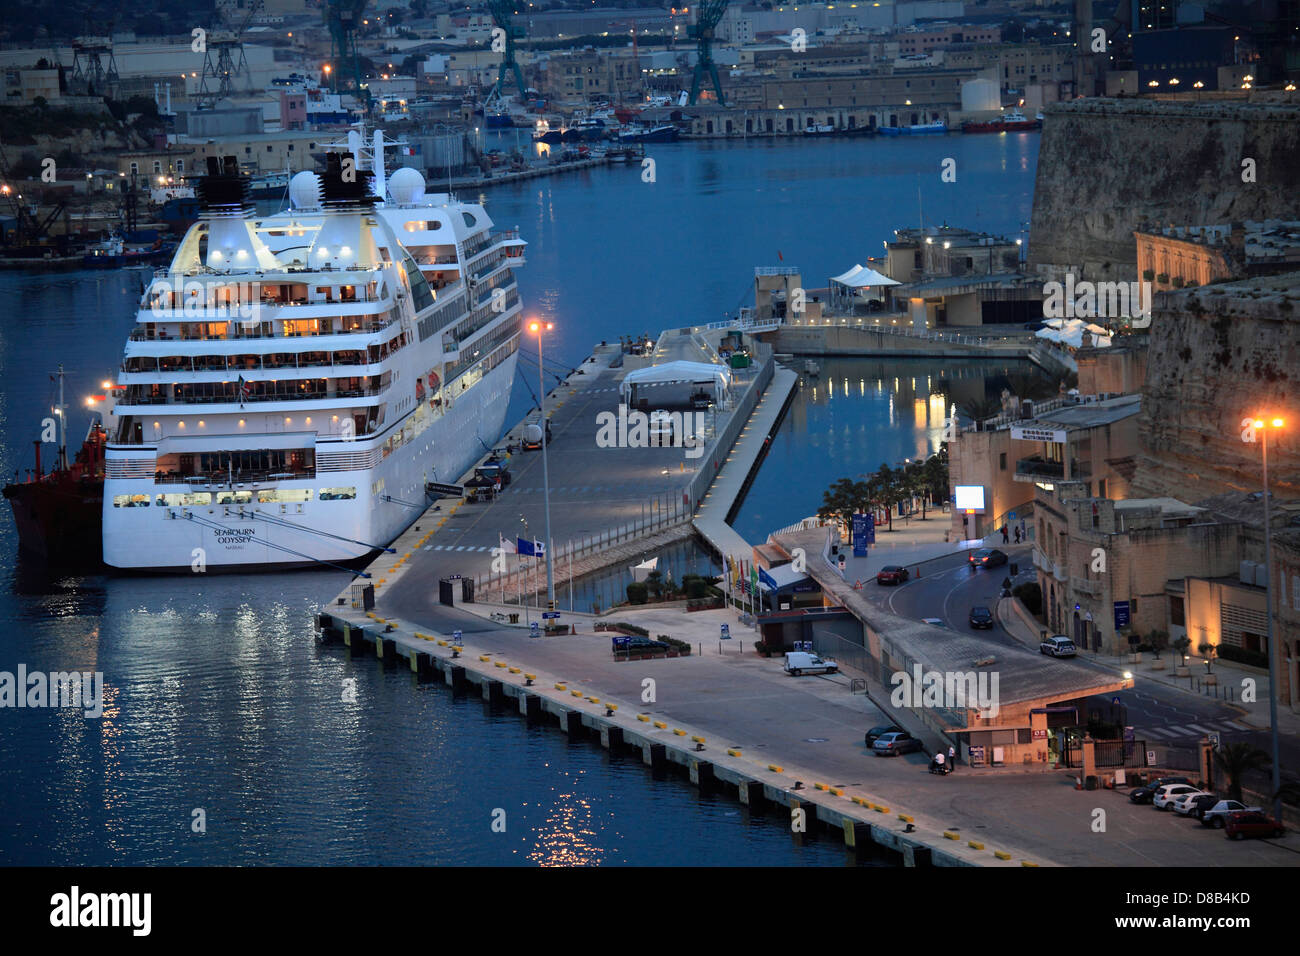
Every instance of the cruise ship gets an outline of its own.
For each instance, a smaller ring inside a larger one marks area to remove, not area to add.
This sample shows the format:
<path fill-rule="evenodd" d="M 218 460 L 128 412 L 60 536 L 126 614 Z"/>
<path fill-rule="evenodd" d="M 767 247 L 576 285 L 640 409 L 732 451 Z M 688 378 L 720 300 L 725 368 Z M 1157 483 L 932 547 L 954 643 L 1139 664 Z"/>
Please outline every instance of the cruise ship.
<path fill-rule="evenodd" d="M 424 177 L 411 167 L 385 173 L 382 133 L 369 146 L 354 129 L 344 151 L 329 153 L 326 173 L 298 172 L 289 184 L 290 208 L 273 216 L 255 217 L 234 157 L 212 158 L 198 189 L 201 211 L 167 268 L 158 270 L 146 288 L 125 351 L 104 454 L 103 559 L 117 569 L 178 572 L 263 569 L 354 562 L 389 544 L 428 507 L 427 483 L 454 483 L 501 435 L 515 371 L 520 332 L 520 303 L 513 269 L 523 264 L 526 245 L 515 231 L 496 231 L 483 206 L 425 190 Z"/>

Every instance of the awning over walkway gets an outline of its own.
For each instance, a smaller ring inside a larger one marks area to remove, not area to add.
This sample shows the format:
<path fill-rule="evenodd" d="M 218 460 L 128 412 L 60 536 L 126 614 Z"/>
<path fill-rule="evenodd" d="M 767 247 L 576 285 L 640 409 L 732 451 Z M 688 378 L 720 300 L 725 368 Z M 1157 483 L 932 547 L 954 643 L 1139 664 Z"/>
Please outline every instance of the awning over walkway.
<path fill-rule="evenodd" d="M 698 386 L 712 388 L 715 400 L 720 402 L 730 385 L 731 375 L 728 369 L 721 365 L 678 360 L 633 371 L 625 376 L 620 387 L 620 392 L 624 399 L 630 399 L 636 386 L 642 386 L 673 383 L 689 383 Z"/>
<path fill-rule="evenodd" d="M 833 277 L 829 281 L 854 289 L 858 289 L 875 286 L 892 286 L 901 284 L 874 270 L 858 264 L 839 276 Z"/>

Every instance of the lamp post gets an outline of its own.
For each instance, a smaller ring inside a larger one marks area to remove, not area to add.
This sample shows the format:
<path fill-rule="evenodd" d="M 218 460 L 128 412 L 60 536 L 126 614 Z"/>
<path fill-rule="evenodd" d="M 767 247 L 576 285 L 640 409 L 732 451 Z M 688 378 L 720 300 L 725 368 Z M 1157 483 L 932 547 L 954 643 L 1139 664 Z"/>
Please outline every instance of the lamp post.
<path fill-rule="evenodd" d="M 555 596 L 552 559 L 552 548 L 549 503 L 549 486 L 548 455 L 549 437 L 545 409 L 545 389 L 543 377 L 543 353 L 542 338 L 543 332 L 553 329 L 553 324 L 534 320 L 529 323 L 529 331 L 537 335 L 538 355 L 540 422 L 542 429 L 542 436 L 545 524 L 546 528 L 546 555 L 548 610 L 555 611 Z"/>
<path fill-rule="evenodd" d="M 1273 602 L 1273 570 L 1271 560 L 1271 530 L 1268 473 L 1268 436 L 1270 428 L 1281 429 L 1285 423 L 1281 417 L 1275 417 L 1270 420 L 1256 419 L 1253 424 L 1258 433 L 1262 434 L 1262 465 L 1264 520 L 1264 542 L 1266 577 L 1265 597 L 1266 601 L 1267 641 L 1270 683 L 1269 706 L 1271 731 L 1273 810 L 1274 819 L 1281 820 L 1281 800 L 1280 755 L 1277 708 L 1278 684 L 1278 653 L 1274 643 Z"/>

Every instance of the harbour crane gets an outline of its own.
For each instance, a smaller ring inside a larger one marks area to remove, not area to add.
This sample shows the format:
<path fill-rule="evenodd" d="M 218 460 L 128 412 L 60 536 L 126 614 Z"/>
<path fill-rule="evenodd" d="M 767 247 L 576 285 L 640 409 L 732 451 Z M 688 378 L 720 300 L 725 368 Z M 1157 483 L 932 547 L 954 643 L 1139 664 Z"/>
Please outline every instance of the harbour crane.
<path fill-rule="evenodd" d="M 524 37 L 526 33 L 523 27 L 513 25 L 514 4 L 513 0 L 488 0 L 488 5 L 495 27 L 503 32 L 504 47 L 502 51 L 502 60 L 499 66 L 498 77 L 488 97 L 488 104 L 498 100 L 503 95 L 507 78 L 512 75 L 516 83 L 521 98 L 526 89 L 521 70 L 517 62 L 515 54 L 516 46 L 515 41 Z M 494 29 L 494 42 L 496 37 Z"/>
<path fill-rule="evenodd" d="M 242 19 L 230 29 L 219 29 L 215 27 L 208 34 L 205 41 L 204 65 L 199 88 L 198 99 L 201 108 L 211 108 L 217 101 L 230 97 L 236 90 L 236 79 L 242 75 L 246 80 L 246 85 L 251 86 L 251 74 L 244 51 L 242 37 L 252 19 L 262 10 L 263 0 L 249 0 Z"/>
<path fill-rule="evenodd" d="M 730 0 L 705 0 L 697 6 L 697 22 L 688 28 L 688 35 L 695 38 L 697 42 L 697 60 L 695 64 L 689 98 L 689 105 L 696 105 L 703 81 L 706 77 L 711 80 L 719 105 L 726 106 L 716 64 L 713 58 L 712 44 L 716 27 L 725 13 Z"/>
<path fill-rule="evenodd" d="M 362 84 L 360 61 L 356 46 L 356 35 L 368 0 L 328 0 L 324 13 L 331 37 L 331 89 L 337 94 L 340 90 L 345 64 L 349 65 L 357 96 L 364 97 L 368 101 L 369 97 Z"/>

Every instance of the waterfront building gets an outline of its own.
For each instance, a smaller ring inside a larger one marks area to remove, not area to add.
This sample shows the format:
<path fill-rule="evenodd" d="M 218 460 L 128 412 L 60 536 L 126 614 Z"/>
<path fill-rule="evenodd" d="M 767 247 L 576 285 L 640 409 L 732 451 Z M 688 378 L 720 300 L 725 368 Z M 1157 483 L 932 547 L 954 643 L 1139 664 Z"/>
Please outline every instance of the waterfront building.
<path fill-rule="evenodd" d="M 1049 491 L 1062 482 L 1079 482 L 1088 494 L 1125 498 L 1134 473 L 1141 396 L 1062 396 L 1042 402 L 1021 402 L 996 417 L 956 429 L 954 438 L 948 442 L 950 486 L 978 486 L 984 489 L 985 512 L 967 514 L 954 508 L 952 535 L 957 539 L 990 538 L 1006 523 L 1027 519 L 1035 508 L 1036 488 Z"/>
<path fill-rule="evenodd" d="M 1032 519 L 1035 526 L 1033 561 L 1042 598 L 1044 623 L 1051 632 L 1069 635 L 1078 647 L 1114 656 L 1131 651 L 1128 635 L 1144 638 L 1153 630 L 1169 631 L 1171 597 L 1179 596 L 1169 583 L 1187 578 L 1218 579 L 1238 572 L 1240 559 L 1237 525 L 1218 518 L 1207 509 L 1169 498 L 1121 499 L 1091 496 L 1087 481 L 1066 481 L 1037 487 Z"/>
<path fill-rule="evenodd" d="M 1269 219 L 1199 226 L 1156 226 L 1145 224 L 1135 231 L 1138 270 L 1143 280 L 1154 284 L 1157 291 L 1204 285 L 1223 280 L 1293 271 L 1300 267 L 1300 220 Z"/>

